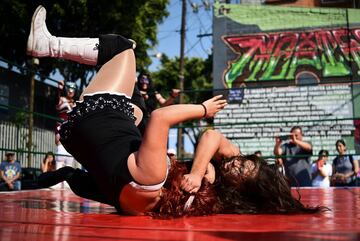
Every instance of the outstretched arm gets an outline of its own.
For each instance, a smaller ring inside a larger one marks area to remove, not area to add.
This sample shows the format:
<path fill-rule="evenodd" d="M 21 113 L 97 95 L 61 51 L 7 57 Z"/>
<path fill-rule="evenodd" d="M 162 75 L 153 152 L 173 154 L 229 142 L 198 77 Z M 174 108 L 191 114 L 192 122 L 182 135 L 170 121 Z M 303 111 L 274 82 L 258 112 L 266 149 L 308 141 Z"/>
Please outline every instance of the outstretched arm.
<path fill-rule="evenodd" d="M 155 94 L 156 98 L 162 108 L 163 107 L 168 106 L 173 104 L 176 97 L 179 95 L 180 91 L 179 89 L 172 89 L 170 93 L 170 96 L 166 99 L 159 93 Z"/>
<path fill-rule="evenodd" d="M 173 105 L 157 109 L 152 112 L 148 125 L 146 129 L 142 143 L 136 156 L 129 156 L 128 166 L 131 174 L 137 182 L 148 185 L 160 183 L 165 179 L 167 165 L 166 162 L 166 156 L 168 133 L 170 126 L 177 124 L 184 121 L 203 117 L 205 112 L 207 117 L 212 117 L 219 111 L 224 108 L 226 104 L 226 100 L 223 100 L 221 95 L 212 98 L 206 101 L 201 105 L 187 104 Z"/>
<path fill-rule="evenodd" d="M 219 131 L 213 130 L 207 130 L 201 137 L 195 153 L 194 162 L 190 173 L 184 176 L 181 186 L 185 191 L 192 193 L 198 191 L 201 185 L 201 182 L 207 171 L 208 165 L 213 158 L 219 159 L 228 158 L 235 156 L 240 154 L 240 149 L 223 136 Z"/>

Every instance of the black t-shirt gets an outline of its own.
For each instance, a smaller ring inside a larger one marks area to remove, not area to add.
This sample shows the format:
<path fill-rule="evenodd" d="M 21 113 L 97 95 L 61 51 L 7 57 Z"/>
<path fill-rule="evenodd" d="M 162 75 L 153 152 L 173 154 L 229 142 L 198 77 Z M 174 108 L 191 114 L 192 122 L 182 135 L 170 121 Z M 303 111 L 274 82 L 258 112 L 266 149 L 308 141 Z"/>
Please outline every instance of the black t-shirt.
<path fill-rule="evenodd" d="M 143 118 L 139 124 L 138 127 L 138 128 L 143 136 L 144 135 L 145 129 L 150 117 L 150 112 L 149 112 L 146 104 L 137 86 L 135 85 L 134 91 L 131 99 L 131 103 L 132 103 L 140 108 L 143 113 Z"/>
<path fill-rule="evenodd" d="M 312 151 L 307 151 L 296 145 L 292 143 L 286 143 L 281 146 L 283 155 L 290 156 L 294 157 L 290 157 L 284 158 L 284 162 L 285 172 L 287 176 L 290 180 L 292 186 L 312 186 L 311 179 L 311 159 Z M 294 156 L 299 155 L 299 158 Z"/>

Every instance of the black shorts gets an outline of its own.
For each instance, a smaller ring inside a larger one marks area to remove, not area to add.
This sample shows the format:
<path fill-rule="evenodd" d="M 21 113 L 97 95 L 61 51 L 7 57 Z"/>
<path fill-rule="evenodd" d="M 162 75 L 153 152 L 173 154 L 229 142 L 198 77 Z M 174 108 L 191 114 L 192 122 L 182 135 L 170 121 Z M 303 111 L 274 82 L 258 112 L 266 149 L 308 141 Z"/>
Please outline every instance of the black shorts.
<path fill-rule="evenodd" d="M 131 106 L 127 97 L 121 95 L 107 94 L 96 94 L 89 96 L 84 96 L 84 102 L 78 102 L 72 112 L 69 113 L 69 119 L 61 127 L 60 134 L 61 138 L 60 140 L 68 152 L 73 155 L 75 159 L 83 165 L 92 177 L 103 195 L 112 203 L 117 206 L 119 202 L 119 194 L 124 186 L 133 180 L 128 169 L 127 160 L 131 153 L 138 151 L 141 143 L 141 135 L 134 123 L 133 109 Z"/>

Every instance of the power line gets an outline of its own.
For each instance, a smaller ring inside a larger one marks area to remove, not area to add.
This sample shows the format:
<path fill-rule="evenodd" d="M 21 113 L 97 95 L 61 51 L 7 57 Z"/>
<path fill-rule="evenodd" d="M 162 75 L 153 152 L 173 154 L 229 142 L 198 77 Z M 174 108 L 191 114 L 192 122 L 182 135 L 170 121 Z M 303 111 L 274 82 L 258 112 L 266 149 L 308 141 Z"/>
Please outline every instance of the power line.
<path fill-rule="evenodd" d="M 196 43 L 192 45 L 192 46 L 184 53 L 187 54 L 200 42 L 200 39 L 199 39 L 195 42 Z"/>
<path fill-rule="evenodd" d="M 194 8 L 192 9 L 196 8 L 196 11 L 193 11 L 193 15 L 195 19 L 196 17 L 196 22 L 197 24 L 198 22 L 200 26 L 196 26 L 196 24 L 192 24 L 190 25 L 195 27 L 193 28 L 197 28 L 200 32 L 201 33 L 203 29 L 203 31 L 208 32 L 206 29 L 205 25 L 202 20 L 199 14 L 198 13 L 198 9 L 200 6 L 196 4 L 189 0 L 188 1 L 188 3 Z M 200 39 L 199 39 L 185 52 L 188 53 L 191 51 L 200 43 L 200 46 L 203 52 L 207 55 L 209 55 L 208 51 L 206 51 L 204 46 Z M 194 50 L 198 53 L 197 54 L 201 56 L 201 55 L 196 49 Z M 211 25 L 210 25 L 208 29 L 212 28 L 211 27 Z"/>

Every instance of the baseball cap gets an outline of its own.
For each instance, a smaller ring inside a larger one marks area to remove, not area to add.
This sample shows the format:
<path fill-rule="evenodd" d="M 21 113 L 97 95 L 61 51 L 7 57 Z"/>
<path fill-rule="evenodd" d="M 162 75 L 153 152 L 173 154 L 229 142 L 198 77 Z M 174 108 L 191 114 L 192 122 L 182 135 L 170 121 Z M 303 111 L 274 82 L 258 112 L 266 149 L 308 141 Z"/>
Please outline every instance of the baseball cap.
<path fill-rule="evenodd" d="M 15 155 L 15 153 L 10 151 L 8 152 L 7 153 L 6 151 L 5 156 L 11 156 Z"/>
<path fill-rule="evenodd" d="M 68 81 L 67 83 L 66 81 L 66 86 L 68 91 L 73 92 L 76 90 L 76 86 L 75 82 Z"/>

